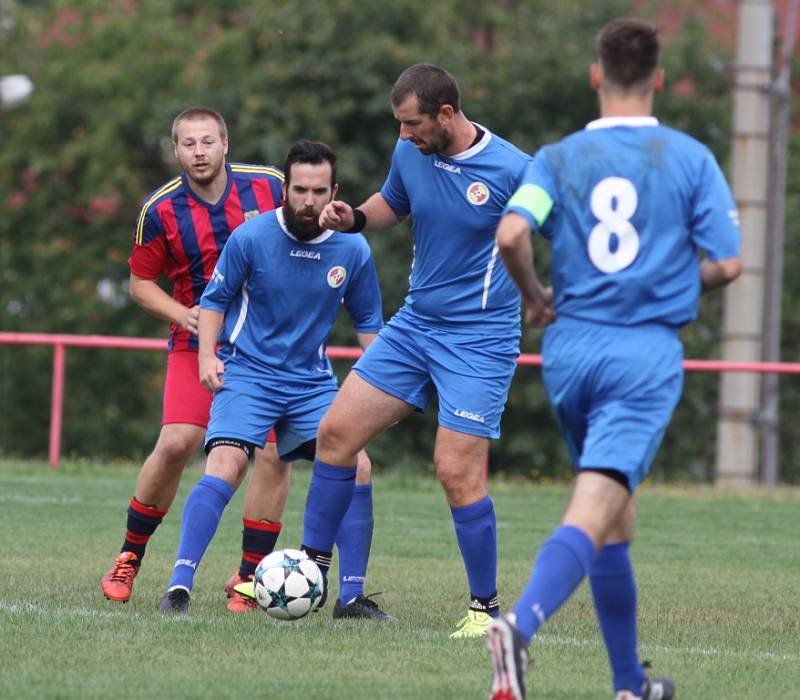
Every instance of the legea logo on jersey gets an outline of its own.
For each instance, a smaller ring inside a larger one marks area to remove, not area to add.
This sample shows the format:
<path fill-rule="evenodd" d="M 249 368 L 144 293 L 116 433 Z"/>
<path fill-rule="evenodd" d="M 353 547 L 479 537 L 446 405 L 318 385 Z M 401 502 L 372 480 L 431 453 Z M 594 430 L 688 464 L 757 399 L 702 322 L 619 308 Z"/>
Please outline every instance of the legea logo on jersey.
<path fill-rule="evenodd" d="M 223 282 L 224 277 L 219 271 L 217 267 L 215 267 L 212 273 L 211 280 L 209 280 L 219 284 Z"/>
<path fill-rule="evenodd" d="M 466 193 L 467 198 L 470 203 L 477 206 L 485 204 L 489 198 L 489 189 L 483 182 L 474 182 L 468 186 Z"/>
<path fill-rule="evenodd" d="M 244 213 L 244 219 L 245 221 L 253 218 L 259 215 L 260 214 L 259 210 L 255 209 L 257 210 L 249 210 L 245 212 Z"/>
<path fill-rule="evenodd" d="M 345 280 L 346 276 L 346 269 L 341 266 L 335 266 L 328 271 L 327 276 L 327 281 L 330 287 L 337 288 L 341 286 Z"/>
<path fill-rule="evenodd" d="M 321 259 L 320 253 L 316 251 L 312 251 L 300 249 L 292 249 L 290 253 L 290 257 L 296 257 L 317 260 Z"/>

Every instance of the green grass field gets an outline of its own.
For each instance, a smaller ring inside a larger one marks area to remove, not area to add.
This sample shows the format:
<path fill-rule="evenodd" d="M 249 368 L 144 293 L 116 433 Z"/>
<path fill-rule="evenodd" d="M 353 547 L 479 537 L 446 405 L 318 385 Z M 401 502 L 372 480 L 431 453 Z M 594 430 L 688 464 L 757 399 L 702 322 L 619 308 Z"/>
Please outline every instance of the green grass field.
<path fill-rule="evenodd" d="M 123 533 L 125 511 L 137 469 L 66 463 L 56 472 L 42 464 L 6 462 L 0 462 L 0 698 L 339 698 L 349 700 L 383 698 L 479 699 L 486 696 L 489 678 L 488 658 L 481 641 L 450 642 L 448 636 L 468 605 L 466 584 L 448 510 L 439 486 L 429 477 L 379 473 L 375 480 L 376 526 L 367 591 L 383 591 L 380 605 L 400 619 L 391 624 L 331 620 L 330 606 L 297 623 L 279 623 L 261 613 L 234 617 L 226 612 L 223 585 L 239 561 L 242 492 L 236 495 L 196 576 L 191 612 L 187 617 L 163 617 L 156 607 L 170 573 L 183 500 L 201 473 L 195 467 L 187 473 L 176 505 L 152 540 L 130 604 L 113 604 L 103 599 L 98 582 L 117 553 Z M 652 486 L 641 489 L 638 539 L 633 550 L 639 583 L 641 652 L 657 672 L 674 676 L 680 700 L 797 699 L 800 690 L 800 491 L 725 495 L 709 489 Z M 605 654 L 585 586 L 546 627 L 531 648 L 535 662 L 529 677 L 530 697 L 560 699 L 611 699 Z M 510 605 L 527 577 L 534 552 L 559 519 L 568 488 L 499 481 L 491 485 L 499 522 L 501 602 Z M 280 542 L 285 546 L 299 545 L 302 506 L 308 482 L 308 467 L 298 468 Z"/>

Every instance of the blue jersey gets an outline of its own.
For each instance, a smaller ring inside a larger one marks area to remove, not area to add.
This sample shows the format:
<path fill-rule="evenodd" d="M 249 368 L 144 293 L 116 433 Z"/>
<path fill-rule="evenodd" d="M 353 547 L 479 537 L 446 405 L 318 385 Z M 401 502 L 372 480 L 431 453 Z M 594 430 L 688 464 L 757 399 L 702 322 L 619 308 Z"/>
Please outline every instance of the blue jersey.
<path fill-rule="evenodd" d="M 654 117 L 603 118 L 590 123 L 587 128 L 539 151 L 523 176 L 521 185 L 506 209 L 521 214 L 552 243 L 551 274 L 557 315 L 620 325 L 654 322 L 679 327 L 695 318 L 701 286 L 698 248 L 714 260 L 739 256 L 740 234 L 736 205 L 723 175 L 710 150 L 686 134 L 661 126 Z"/>
<path fill-rule="evenodd" d="M 505 140 L 485 130 L 480 141 L 462 153 L 452 156 L 422 154 L 412 142 L 400 140 L 396 145 L 389 174 L 380 194 L 398 216 L 412 215 L 414 256 L 404 311 L 428 324 L 466 329 L 518 329 L 520 302 L 518 292 L 500 260 L 495 242 L 495 231 L 506 203 L 517 187 L 521 174 L 530 157 Z"/>
<path fill-rule="evenodd" d="M 378 333 L 383 325 L 381 299 L 374 262 L 367 242 L 362 235 L 325 231 L 312 241 L 300 242 L 286 230 L 282 208 L 253 218 L 238 227 L 224 248 L 200 303 L 200 307 L 226 314 L 220 338 L 222 359 L 285 382 L 332 382 L 333 372 L 325 351 L 328 336 L 343 301 L 357 332 Z"/>

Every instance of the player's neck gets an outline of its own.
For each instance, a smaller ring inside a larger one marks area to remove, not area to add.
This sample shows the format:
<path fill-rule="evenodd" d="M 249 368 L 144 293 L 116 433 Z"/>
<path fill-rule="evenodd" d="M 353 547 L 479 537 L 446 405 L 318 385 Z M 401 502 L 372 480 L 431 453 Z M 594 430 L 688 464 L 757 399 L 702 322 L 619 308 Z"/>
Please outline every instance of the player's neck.
<path fill-rule="evenodd" d="M 599 95 L 600 117 L 622 117 L 651 116 L 653 112 L 653 97 L 652 93 L 645 95 L 633 94 L 635 95 L 605 95 L 601 92 Z"/>
<path fill-rule="evenodd" d="M 200 183 L 190 177 L 187 177 L 188 184 L 195 195 L 204 201 L 212 205 L 216 204 L 220 200 L 224 194 L 227 186 L 227 168 L 223 165 L 216 177 L 210 183 Z"/>
<path fill-rule="evenodd" d="M 465 151 L 473 144 L 477 133 L 477 129 L 473 123 L 466 118 L 462 111 L 454 116 L 453 135 L 453 139 L 448 149 L 442 155 L 451 156 L 456 155 Z"/>

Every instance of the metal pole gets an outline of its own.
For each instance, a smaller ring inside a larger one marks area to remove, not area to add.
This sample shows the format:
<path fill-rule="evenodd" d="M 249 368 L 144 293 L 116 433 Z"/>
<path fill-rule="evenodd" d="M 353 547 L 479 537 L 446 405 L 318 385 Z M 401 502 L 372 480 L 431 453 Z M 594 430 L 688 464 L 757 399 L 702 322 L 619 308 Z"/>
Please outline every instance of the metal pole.
<path fill-rule="evenodd" d="M 785 240 L 785 198 L 788 144 L 788 127 L 790 112 L 790 72 L 796 37 L 798 0 L 789 0 L 782 43 L 780 71 L 772 90 L 774 116 L 771 143 L 769 229 L 767 260 L 768 280 L 764 332 L 764 360 L 770 362 L 780 362 L 783 273 L 783 256 Z M 779 400 L 779 375 L 768 374 L 764 377 L 762 391 L 762 424 L 763 428 L 761 460 L 762 466 L 761 480 L 766 486 L 775 487 L 779 478 L 779 443 L 778 422 Z"/>
<path fill-rule="evenodd" d="M 54 346 L 51 398 L 51 408 L 49 442 L 49 463 L 51 467 L 57 468 L 60 456 L 63 409 L 65 362 L 65 345 L 60 343 Z"/>
<path fill-rule="evenodd" d="M 735 70 L 734 107 L 733 117 L 732 184 L 741 222 L 743 272 L 740 280 L 724 290 L 725 306 L 722 343 L 722 359 L 734 361 L 754 361 L 761 358 L 762 350 L 768 186 L 769 124 L 770 107 L 768 90 L 771 80 L 773 21 L 772 0 L 741 0 L 739 4 L 737 60 Z M 758 469 L 758 423 L 761 408 L 760 375 L 726 373 L 720 381 L 720 411 L 717 434 L 716 482 L 722 484 L 747 485 L 754 483 Z"/>

